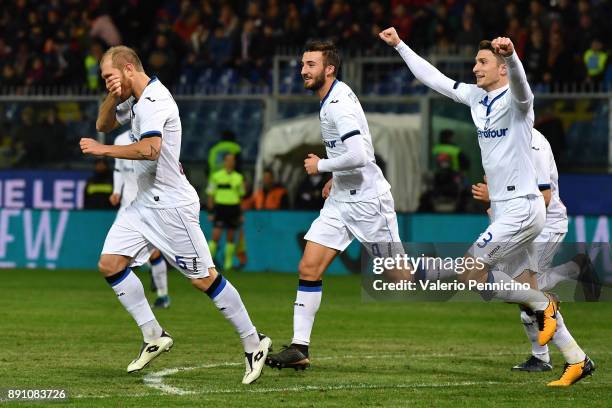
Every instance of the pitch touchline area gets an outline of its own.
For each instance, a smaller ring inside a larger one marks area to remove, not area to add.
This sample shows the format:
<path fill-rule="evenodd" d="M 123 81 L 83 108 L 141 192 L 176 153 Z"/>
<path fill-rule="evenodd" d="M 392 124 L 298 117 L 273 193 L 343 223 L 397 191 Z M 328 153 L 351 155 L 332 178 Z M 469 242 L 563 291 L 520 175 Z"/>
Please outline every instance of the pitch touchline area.
<path fill-rule="evenodd" d="M 211 369 L 225 367 L 241 366 L 245 363 L 231 362 L 222 362 L 213 364 L 205 364 L 187 367 L 168 368 L 147 374 L 143 376 L 143 382 L 145 386 L 168 395 L 191 395 L 249 393 L 291 392 L 306 391 L 358 390 L 363 389 L 402 389 L 458 387 L 482 385 L 512 384 L 506 382 L 484 381 L 470 381 L 439 383 L 389 384 L 368 384 L 362 383 L 313 386 L 309 385 L 288 387 L 270 388 L 247 388 L 186 390 L 163 383 L 166 377 L 177 373 L 201 369 Z M 316 357 L 317 360 L 349 359 L 353 358 L 366 359 L 397 358 L 397 354 L 380 354 L 378 355 L 349 355 Z M 77 395 L 73 397 L 78 399 L 89 398 L 100 399 L 118 397 L 143 397 L 157 395 L 156 393 L 134 393 L 125 395 Z M 440 358 L 457 357 L 456 354 L 444 353 L 433 353 L 429 354 L 419 354 L 410 358 Z M 472 356 L 468 358 L 485 358 L 501 356 L 512 356 L 525 354 L 514 352 L 501 352 Z"/>

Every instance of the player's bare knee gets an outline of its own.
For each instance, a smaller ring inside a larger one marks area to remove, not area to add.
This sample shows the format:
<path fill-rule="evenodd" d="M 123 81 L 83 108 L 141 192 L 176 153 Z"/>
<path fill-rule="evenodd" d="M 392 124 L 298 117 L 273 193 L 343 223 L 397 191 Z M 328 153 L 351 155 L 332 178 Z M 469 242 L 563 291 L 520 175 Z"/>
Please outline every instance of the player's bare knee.
<path fill-rule="evenodd" d="M 299 274 L 300 279 L 307 280 L 311 280 L 313 281 L 320 280 L 323 271 L 320 270 L 319 266 L 309 262 L 301 260 L 298 268 Z"/>
<path fill-rule="evenodd" d="M 192 286 L 198 290 L 205 292 L 210 287 L 217 277 L 218 273 L 215 268 L 209 268 L 209 276 L 204 278 L 190 279 Z"/>

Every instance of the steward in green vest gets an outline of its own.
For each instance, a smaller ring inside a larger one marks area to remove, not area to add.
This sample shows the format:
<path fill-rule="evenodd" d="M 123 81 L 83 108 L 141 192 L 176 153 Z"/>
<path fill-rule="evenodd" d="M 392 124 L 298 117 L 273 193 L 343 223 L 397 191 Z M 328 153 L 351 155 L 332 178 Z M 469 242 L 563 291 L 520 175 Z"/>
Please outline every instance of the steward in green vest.
<path fill-rule="evenodd" d="M 212 238 L 208 243 L 212 257 L 215 257 L 219 241 L 222 235 L 224 229 L 227 231 L 226 238 L 224 264 L 224 270 L 228 270 L 232 269 L 233 263 L 233 257 L 236 249 L 234 241 L 235 231 L 241 227 L 242 222 L 241 199 L 245 195 L 243 175 L 235 171 L 236 160 L 233 154 L 227 153 L 224 158 L 224 167 L 211 175 L 209 179 L 209 185 L 207 190 L 209 218 L 213 223 L 213 229 Z"/>

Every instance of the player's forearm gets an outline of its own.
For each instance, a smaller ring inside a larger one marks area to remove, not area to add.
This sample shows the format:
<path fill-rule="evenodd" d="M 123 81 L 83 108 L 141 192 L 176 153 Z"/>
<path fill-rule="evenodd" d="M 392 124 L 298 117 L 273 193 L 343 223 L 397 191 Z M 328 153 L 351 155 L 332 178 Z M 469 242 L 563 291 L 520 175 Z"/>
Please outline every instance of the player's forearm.
<path fill-rule="evenodd" d="M 403 42 L 400 42 L 395 48 L 403 59 L 415 77 L 422 83 L 443 95 L 451 97 L 453 86 L 455 82 L 443 74 L 436 68 L 416 53 L 407 45 Z"/>
<path fill-rule="evenodd" d="M 347 147 L 347 152 L 337 157 L 329 159 L 322 159 L 318 162 L 317 167 L 319 172 L 328 172 L 352 170 L 358 168 L 364 167 L 367 163 L 367 155 L 366 153 L 359 135 L 349 138 L 344 141 Z"/>
<path fill-rule="evenodd" d="M 161 137 L 151 137 L 132 144 L 123 146 L 119 145 L 104 145 L 103 155 L 109 157 L 121 159 L 140 160 L 148 160 L 153 161 L 158 159 L 161 151 Z"/>
<path fill-rule="evenodd" d="M 102 104 L 101 104 L 96 122 L 96 130 L 100 132 L 108 132 L 114 129 L 116 125 L 116 120 L 115 115 L 117 105 L 120 101 L 118 98 L 110 94 L 108 94 Z"/>
<path fill-rule="evenodd" d="M 509 85 L 513 98 L 520 104 L 529 106 L 533 100 L 533 94 L 528 83 L 526 74 L 523 66 L 515 51 L 510 57 L 503 58 L 508 68 Z"/>

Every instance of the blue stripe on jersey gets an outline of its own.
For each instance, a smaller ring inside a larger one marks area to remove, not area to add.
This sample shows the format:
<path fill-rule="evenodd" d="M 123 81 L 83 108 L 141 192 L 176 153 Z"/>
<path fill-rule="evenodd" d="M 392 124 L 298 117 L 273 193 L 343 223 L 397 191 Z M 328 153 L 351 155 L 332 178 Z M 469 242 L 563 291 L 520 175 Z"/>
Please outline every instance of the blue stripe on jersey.
<path fill-rule="evenodd" d="M 140 138 L 154 137 L 158 136 L 160 137 L 162 136 L 162 132 L 161 131 L 153 130 L 152 131 L 148 131 L 144 133 L 140 134 Z"/>
<path fill-rule="evenodd" d="M 342 136 L 340 138 L 343 143 L 346 139 L 347 139 L 353 136 L 361 134 L 359 130 L 354 130 L 349 132 L 348 132 Z"/>
<path fill-rule="evenodd" d="M 461 82 L 455 82 L 454 86 L 453 84 L 453 89 L 457 89 L 459 87 L 460 83 Z"/>
<path fill-rule="evenodd" d="M 159 79 L 155 76 L 153 76 L 153 78 L 152 76 L 147 84 L 148 85 L 158 80 Z"/>
<path fill-rule="evenodd" d="M 307 286 L 300 286 L 302 285 L 298 286 L 298 291 L 307 292 L 322 292 L 322 286 L 311 287 Z"/>
<path fill-rule="evenodd" d="M 326 95 L 325 96 L 321 101 L 320 103 L 320 107 L 322 107 L 325 102 L 328 98 L 332 91 L 334 87 L 338 81 L 339 80 L 335 79 Z"/>
<path fill-rule="evenodd" d="M 540 191 L 548 190 L 551 189 L 551 185 L 549 184 L 539 184 L 538 187 Z"/>
<path fill-rule="evenodd" d="M 488 116 L 490 113 L 492 109 L 493 104 L 505 94 L 508 90 L 509 89 L 506 89 L 492 100 L 491 101 L 487 106 L 487 110 L 486 115 Z M 485 102 L 486 104 L 486 100 L 485 98 Z"/>

